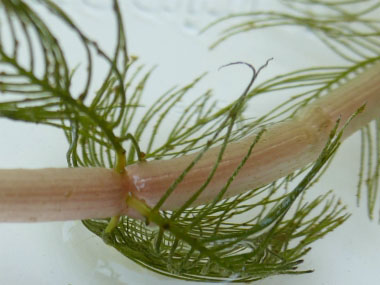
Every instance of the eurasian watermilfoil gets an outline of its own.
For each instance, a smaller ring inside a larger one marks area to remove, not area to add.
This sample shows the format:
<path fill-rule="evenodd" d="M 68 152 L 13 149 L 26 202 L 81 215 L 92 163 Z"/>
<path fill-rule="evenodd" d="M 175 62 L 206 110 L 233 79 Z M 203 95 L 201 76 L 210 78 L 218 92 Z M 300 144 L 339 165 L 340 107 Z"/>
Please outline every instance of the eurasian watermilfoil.
<path fill-rule="evenodd" d="M 231 105 L 221 110 L 209 109 L 207 94 L 198 98 L 174 127 L 166 143 L 153 150 L 154 137 L 160 123 L 159 118 L 146 151 L 139 150 L 138 143 L 148 123 L 158 111 L 163 115 L 195 85 L 197 80 L 182 89 L 170 91 L 153 104 L 134 131 L 130 133 L 130 125 L 149 73 L 141 79 L 136 90 L 131 90 L 129 82 L 137 77 L 129 71 L 136 63 L 128 57 L 121 14 L 116 0 L 114 6 L 119 29 L 117 46 L 114 55 L 110 57 L 80 30 L 60 8 L 49 1 L 41 2 L 78 34 L 87 52 L 89 73 L 82 92 L 77 97 L 70 93 L 72 75 L 63 53 L 54 35 L 33 10 L 22 1 L 1 1 L 10 36 L 13 40 L 12 46 L 0 45 L 0 63 L 3 68 L 0 88 L 3 93 L 23 96 L 0 104 L 0 115 L 12 119 L 51 125 L 65 130 L 70 146 L 67 155 L 70 168 L 64 169 L 19 170 L 1 170 L 0 217 L 1 221 L 37 221 L 104 218 L 114 216 L 111 220 L 89 220 L 84 222 L 87 227 L 130 258 L 158 272 L 179 278 L 201 280 L 221 280 L 232 276 L 241 281 L 258 279 L 275 274 L 292 273 L 310 242 L 334 228 L 346 219 L 339 206 L 332 203 L 321 211 L 319 225 L 304 231 L 304 225 L 317 223 L 306 215 L 327 197 L 322 197 L 307 205 L 299 204 L 296 213 L 287 220 L 285 215 L 298 196 L 313 182 L 335 151 L 342 139 L 376 119 L 380 108 L 379 55 L 368 56 L 345 67 L 310 69 L 280 76 L 251 89 L 252 85 Z M 272 90 L 299 87 L 296 83 L 310 87 L 267 115 L 255 120 L 244 121 L 241 113 L 250 98 Z M 90 104 L 85 103 L 91 81 L 91 64 L 95 52 L 110 64 L 109 74 Z M 306 173 L 294 190 L 279 197 L 275 196 L 276 190 L 294 176 L 295 171 L 311 163 L 311 167 L 296 175 Z M 42 77 L 34 73 L 34 53 L 37 46 L 43 49 L 45 70 Z M 24 37 L 30 59 L 28 67 L 18 62 L 19 37 Z M 371 24 L 370 28 L 374 30 L 364 41 L 361 48 L 376 51 L 376 26 Z M 234 223 L 229 220 L 250 211 L 256 215 Z M 158 230 L 147 228 L 141 232 L 142 223 L 151 221 L 159 226 Z M 273 118 L 288 113 L 289 117 L 275 124 L 269 124 Z M 295 236 L 303 238 L 297 247 L 288 246 Z M 165 156 L 179 156 L 183 157 L 161 160 Z M 346 27 L 340 21 L 337 26 L 344 31 Z M 145 217 L 143 222 L 129 217 Z M 258 74 L 254 69 L 252 84 Z M 204 131 L 203 135 L 195 137 L 200 130 Z M 286 177 L 277 184 L 271 182 Z M 288 15 L 277 14 L 287 20 Z M 125 142 L 131 142 L 127 151 Z M 196 205 L 206 205 L 196 208 L 189 208 Z M 355 79 L 346 80 L 354 74 Z"/>
<path fill-rule="evenodd" d="M 347 137 L 378 117 L 380 110 L 380 63 L 376 63 L 354 79 L 301 109 L 292 118 L 268 127 L 258 134 L 251 135 L 227 145 L 216 170 L 211 179 L 209 177 L 221 151 L 222 146 L 210 148 L 199 159 L 200 153 L 196 153 L 166 160 L 144 161 L 129 165 L 120 173 L 104 168 L 28 169 L 0 170 L 1 190 L 0 211 L 0 220 L 6 222 L 48 221 L 99 218 L 121 215 L 136 216 L 133 204 L 128 205 L 127 201 L 131 195 L 153 208 L 160 202 L 158 209 L 177 210 L 195 194 L 208 179 L 210 180 L 198 198 L 187 206 L 201 205 L 212 202 L 236 170 L 252 148 L 245 162 L 221 198 L 231 197 L 266 185 L 299 169 L 316 160 L 328 140 L 330 133 L 339 119 L 342 126 L 359 109 L 364 108 L 345 129 L 342 138 Z M 164 202 L 159 201 L 185 171 L 186 175 L 178 183 L 172 193 Z"/>

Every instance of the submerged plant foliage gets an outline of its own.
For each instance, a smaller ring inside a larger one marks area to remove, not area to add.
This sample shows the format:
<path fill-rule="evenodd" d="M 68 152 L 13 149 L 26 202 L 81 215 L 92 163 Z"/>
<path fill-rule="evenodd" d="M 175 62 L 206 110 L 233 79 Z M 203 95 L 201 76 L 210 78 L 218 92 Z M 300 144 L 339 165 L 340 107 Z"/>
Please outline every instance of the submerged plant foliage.
<path fill-rule="evenodd" d="M 146 109 L 142 116 L 138 115 L 146 85 L 152 73 L 128 55 L 121 11 L 117 1 L 112 1 L 117 25 L 117 39 L 114 53 L 110 55 L 101 49 L 101 44 L 90 39 L 56 3 L 46 0 L 33 4 L 43 6 L 72 31 L 86 53 L 87 77 L 80 91 L 73 92 L 72 81 L 76 75 L 64 53 L 60 40 L 28 2 L 17 0 L 0 0 L 0 93 L 2 97 L 0 104 L 0 116 L 14 120 L 50 125 L 62 129 L 68 140 L 67 160 L 70 167 L 107 167 L 123 173 L 125 165 L 139 161 L 170 158 L 199 150 L 201 155 L 213 145 L 220 144 L 225 147 L 228 143 L 255 132 L 259 134 L 236 171 L 238 172 L 268 124 L 291 117 L 297 110 L 345 82 L 372 63 L 380 59 L 379 21 L 366 16 L 379 7 L 378 3 L 363 11 L 351 12 L 350 6 L 326 1 L 297 1 L 297 6 L 290 6 L 294 13 L 258 12 L 232 16 L 222 20 L 238 19 L 247 20 L 225 30 L 219 43 L 238 33 L 254 29 L 286 25 L 307 26 L 331 49 L 348 62 L 345 66 L 316 67 L 283 74 L 251 88 L 251 83 L 245 92 L 228 106 L 218 110 L 211 91 L 206 91 L 194 100 L 171 126 L 166 140 L 158 142 L 158 133 L 163 127 L 168 128 L 167 118 L 182 98 L 192 91 L 203 75 L 183 87 L 170 88 Z M 310 272 L 297 270 L 297 266 L 310 248 L 310 244 L 342 224 L 348 217 L 339 201 L 329 192 L 308 203 L 303 198 L 307 189 L 319 179 L 339 145 L 341 133 L 334 129 L 317 161 L 307 167 L 271 184 L 228 199 L 222 198 L 229 185 L 224 187 L 211 203 L 197 207 L 190 207 L 196 195 L 176 211 L 162 211 L 158 209 L 175 188 L 174 184 L 153 210 L 132 196 L 125 202 L 148 218 L 145 222 L 122 216 L 112 231 L 107 231 L 110 219 L 82 221 L 87 228 L 133 261 L 158 273 L 187 280 L 210 281 L 228 280 L 232 282 L 257 280 L 274 274 L 294 274 Z M 362 129 L 362 155 L 359 188 L 367 182 L 369 211 L 372 217 L 378 185 L 380 143 L 378 137 L 379 122 L 374 126 L 368 126 Z M 293 92 L 293 97 L 260 118 L 247 119 L 244 110 L 249 101 L 262 94 L 278 92 L 284 90 Z M 93 87 L 92 77 L 94 70 L 93 62 L 96 56 L 108 63 L 109 69 L 101 85 Z M 305 4 L 318 5 L 332 12 L 311 15 Z M 262 68 L 254 69 L 252 83 Z M 145 140 L 146 149 L 140 149 L 141 140 Z"/>
<path fill-rule="evenodd" d="M 271 120 L 288 112 L 292 114 L 304 106 L 342 84 L 358 74 L 369 65 L 380 60 L 380 22 L 379 18 L 380 8 L 380 1 L 341 1 L 307 0 L 292 1 L 284 0 L 282 11 L 257 11 L 250 13 L 230 15 L 209 25 L 205 30 L 224 24 L 226 28 L 221 29 L 220 38 L 212 45 L 213 49 L 225 41 L 239 34 L 252 32 L 256 30 L 290 26 L 305 28 L 317 38 L 347 64 L 339 66 L 315 67 L 288 73 L 269 80 L 251 91 L 250 96 L 262 95 L 268 93 L 279 93 L 283 90 L 292 94 L 290 99 L 272 110 L 265 119 Z M 367 194 L 368 216 L 373 219 L 378 189 L 378 185 L 380 166 L 380 148 L 377 119 L 376 124 L 371 124 L 361 130 L 362 141 L 361 146 L 361 157 L 357 195 L 359 204 L 362 197 L 362 190 L 366 186 Z"/>

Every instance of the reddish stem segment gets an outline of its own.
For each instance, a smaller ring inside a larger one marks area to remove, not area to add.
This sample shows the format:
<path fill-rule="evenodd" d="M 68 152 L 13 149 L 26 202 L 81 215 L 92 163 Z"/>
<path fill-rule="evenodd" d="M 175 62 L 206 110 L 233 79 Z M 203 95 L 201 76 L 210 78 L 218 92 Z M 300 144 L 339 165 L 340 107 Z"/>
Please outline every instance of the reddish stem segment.
<path fill-rule="evenodd" d="M 100 168 L 52 168 L 48 169 L 43 169 L 29 170 L 25 169 L 5 170 L 0 170 L 0 221 L 16 221 L 25 222 L 64 220 L 72 220 L 79 219 L 108 217 L 122 212 L 125 207 L 126 189 L 128 188 L 125 178 L 112 170 Z"/>
<path fill-rule="evenodd" d="M 315 160 L 318 156 L 327 141 L 329 135 L 337 120 L 341 119 L 341 127 L 362 105 L 366 104 L 365 110 L 350 122 L 344 133 L 344 139 L 380 115 L 380 63 L 378 63 L 344 85 L 331 92 L 328 96 L 322 97 L 306 107 L 293 118 L 272 126 L 267 130 L 254 148 L 252 153 L 244 166 L 231 184 L 225 197 L 229 197 L 267 184 L 287 175 Z M 144 200 L 150 206 L 154 206 L 159 200 L 168 188 L 190 163 L 194 159 L 195 154 L 164 161 L 154 161 L 147 163 L 140 163 L 128 166 L 127 171 L 132 183 L 137 191 L 136 196 Z M 247 153 L 249 147 L 256 137 L 251 136 L 239 141 L 228 145 L 222 160 L 209 185 L 193 205 L 203 204 L 212 200 L 224 185 Z M 206 180 L 215 162 L 219 151 L 219 146 L 208 151 L 187 175 L 164 204 L 164 209 L 175 209 L 179 207 L 192 196 Z"/>
<path fill-rule="evenodd" d="M 12 170 L 0 170 L 0 221 L 15 222 L 66 220 L 107 217 L 122 214 L 136 216 L 134 210 L 127 207 L 125 201 L 127 197 L 131 193 L 152 207 L 157 203 L 169 187 L 197 155 L 193 154 L 169 160 L 144 162 L 128 166 L 125 174 L 118 174 L 114 171 L 100 168 L 49 169 L 31 170 L 18 169 Z M 254 148 L 246 163 L 229 187 L 225 197 L 232 196 L 264 185 L 289 174 L 315 160 L 324 146 L 331 130 L 338 118 L 344 123 L 360 107 L 366 103 L 365 110 L 350 123 L 344 134 L 347 137 L 380 115 L 380 63 L 377 63 L 357 77 L 306 107 L 294 118 L 272 126 L 267 130 Z M 245 156 L 255 137 L 254 135 L 228 145 L 218 169 L 206 188 L 193 205 L 203 204 L 211 201 L 224 185 Z M 216 147 L 208 151 L 179 184 L 163 205 L 163 209 L 175 209 L 179 207 L 193 195 L 205 181 L 214 165 L 220 148 Z"/>

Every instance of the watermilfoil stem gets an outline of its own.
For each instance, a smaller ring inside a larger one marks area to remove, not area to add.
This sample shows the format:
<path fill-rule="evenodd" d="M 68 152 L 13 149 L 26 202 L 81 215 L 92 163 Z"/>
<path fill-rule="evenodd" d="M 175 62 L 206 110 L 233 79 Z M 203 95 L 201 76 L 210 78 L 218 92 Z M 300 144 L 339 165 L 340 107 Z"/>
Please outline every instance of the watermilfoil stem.
<path fill-rule="evenodd" d="M 194 159 L 197 153 L 167 160 L 140 162 L 126 167 L 126 172 L 121 174 L 102 168 L 41 169 L 37 170 L 16 169 L 12 170 L 0 170 L 0 222 L 18 222 L 68 220 L 108 217 L 123 214 L 134 217 L 138 216 L 133 207 L 128 208 L 125 201 L 129 194 L 144 202 L 150 207 L 154 207 L 168 189 Z M 227 190 L 225 198 L 262 186 L 291 173 L 315 160 L 323 148 L 336 121 L 341 118 L 342 126 L 351 115 L 365 105 L 364 109 L 345 129 L 343 137 L 347 137 L 380 115 L 380 63 L 377 62 L 353 79 L 303 108 L 292 118 L 268 127 L 253 149 L 246 162 Z M 251 135 L 239 141 L 229 143 L 215 173 L 206 188 L 192 205 L 199 205 L 212 201 L 222 188 L 246 155 L 257 135 Z M 187 174 L 164 203 L 162 209 L 174 210 L 182 206 L 202 185 L 215 164 L 219 151 L 219 146 L 208 150 Z"/>

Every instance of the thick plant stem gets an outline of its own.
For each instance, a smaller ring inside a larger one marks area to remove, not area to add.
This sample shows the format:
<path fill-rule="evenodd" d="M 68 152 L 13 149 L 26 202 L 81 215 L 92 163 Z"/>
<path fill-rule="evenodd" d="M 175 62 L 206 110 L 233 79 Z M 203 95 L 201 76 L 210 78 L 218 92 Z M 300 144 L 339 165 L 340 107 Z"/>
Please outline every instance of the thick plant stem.
<path fill-rule="evenodd" d="M 126 167 L 126 172 L 122 174 L 110 170 L 98 168 L 51 169 L 29 170 L 18 169 L 10 170 L 0 170 L 0 221 L 19 222 L 65 220 L 108 217 L 123 214 L 138 216 L 132 207 L 128 208 L 125 202 L 127 197 L 132 194 L 138 199 L 145 202 L 149 207 L 154 207 L 166 191 L 183 171 L 194 160 L 196 153 L 169 160 L 141 162 Z M 354 118 L 345 130 L 343 137 L 347 137 L 380 115 L 380 63 L 376 63 L 357 77 L 307 106 L 291 119 L 269 127 L 255 146 L 247 161 L 231 184 L 224 197 L 229 197 L 264 185 L 289 174 L 315 160 L 325 144 L 329 135 L 337 120 L 341 119 L 341 125 L 364 104 L 365 110 Z M 223 187 L 245 156 L 256 136 L 252 135 L 240 141 L 229 144 L 215 173 L 206 188 L 193 204 L 198 205 L 211 201 Z M 207 151 L 188 173 L 164 203 L 162 209 L 175 209 L 179 207 L 193 195 L 206 180 L 217 158 L 219 146 Z"/>
<path fill-rule="evenodd" d="M 115 171 L 101 168 L 58 168 L 54 169 L 45 169 L 29 170 L 25 169 L 5 170 L 0 170 L 0 221 L 6 222 L 11 221 L 27 222 L 82 219 L 98 217 L 99 218 L 113 216 L 123 211 L 125 203 L 127 186 L 124 177 Z"/>
<path fill-rule="evenodd" d="M 378 62 L 357 77 L 302 109 L 295 117 L 286 121 L 279 123 L 268 128 L 254 148 L 246 163 L 232 183 L 225 197 L 232 196 L 264 185 L 289 174 L 315 160 L 318 156 L 327 141 L 329 135 L 337 120 L 341 119 L 341 127 L 361 106 L 365 105 L 364 111 L 351 121 L 345 130 L 343 137 L 347 137 L 374 119 L 380 116 L 380 63 Z M 164 161 L 154 161 L 147 163 L 135 164 L 127 167 L 127 172 L 137 191 L 136 196 L 144 200 L 152 208 L 173 182 L 193 160 L 196 154 L 195 154 Z M 203 204 L 213 199 L 222 188 L 246 154 L 255 137 L 254 135 L 240 141 L 229 144 L 218 168 L 209 185 L 193 205 Z M 209 150 L 187 175 L 164 204 L 164 209 L 176 209 L 189 199 L 194 192 L 198 190 L 207 178 L 216 160 L 220 148 L 217 147 Z"/>

